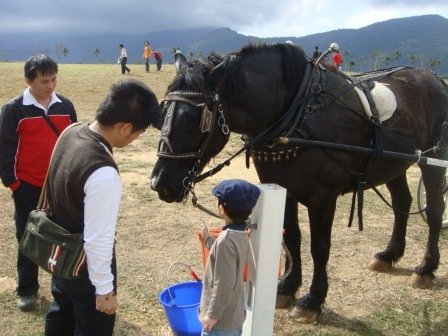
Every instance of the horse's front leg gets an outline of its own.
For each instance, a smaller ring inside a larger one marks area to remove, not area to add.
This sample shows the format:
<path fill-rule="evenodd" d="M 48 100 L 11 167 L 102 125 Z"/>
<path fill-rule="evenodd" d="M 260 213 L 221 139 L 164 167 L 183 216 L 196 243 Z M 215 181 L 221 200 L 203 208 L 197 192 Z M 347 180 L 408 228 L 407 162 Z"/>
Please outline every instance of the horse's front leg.
<path fill-rule="evenodd" d="M 310 224 L 311 251 L 314 269 L 312 282 L 309 293 L 300 298 L 296 306 L 292 312 L 292 316 L 299 319 L 299 322 L 308 323 L 312 323 L 316 322 L 326 298 L 328 289 L 328 277 L 326 267 L 328 262 L 331 244 L 331 233 L 336 205 L 337 196 L 330 196 L 328 197 L 320 197 L 308 207 L 308 212 Z"/>
<path fill-rule="evenodd" d="M 402 175 L 386 184 L 391 196 L 394 213 L 394 222 L 392 234 L 386 249 L 380 252 L 376 253 L 374 259 L 369 266 L 369 269 L 379 272 L 388 272 L 392 267 L 404 254 L 406 243 L 407 224 L 409 215 L 408 216 L 412 201 L 412 197 L 407 182 L 406 173 L 402 174 Z"/>
<path fill-rule="evenodd" d="M 286 200 L 284 222 L 284 230 L 285 230 L 283 238 L 287 255 L 289 254 L 285 261 L 285 271 L 290 273 L 285 277 L 280 279 L 278 283 L 276 308 L 289 308 L 296 300 L 295 296 L 296 292 L 302 283 L 301 263 L 300 250 L 301 235 L 298 222 L 298 204 L 294 199 L 288 196 Z"/>

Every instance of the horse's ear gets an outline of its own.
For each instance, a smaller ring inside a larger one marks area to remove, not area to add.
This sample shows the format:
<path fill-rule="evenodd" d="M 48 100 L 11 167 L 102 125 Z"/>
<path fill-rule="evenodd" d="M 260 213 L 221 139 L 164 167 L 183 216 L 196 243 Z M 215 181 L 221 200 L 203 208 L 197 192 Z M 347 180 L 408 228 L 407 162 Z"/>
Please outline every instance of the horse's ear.
<path fill-rule="evenodd" d="M 212 66 L 216 66 L 220 64 L 224 59 L 224 57 L 215 53 L 211 53 L 208 57 L 208 63 L 212 65 Z"/>
<path fill-rule="evenodd" d="M 182 53 L 178 52 L 174 55 L 175 60 L 175 64 L 177 71 L 177 73 L 184 72 L 188 67 L 187 59 L 186 58 Z"/>
<path fill-rule="evenodd" d="M 206 79 L 207 84 L 212 87 L 215 87 L 220 78 L 222 77 L 225 71 L 226 63 L 227 62 L 223 61 L 216 66 L 207 74 Z"/>

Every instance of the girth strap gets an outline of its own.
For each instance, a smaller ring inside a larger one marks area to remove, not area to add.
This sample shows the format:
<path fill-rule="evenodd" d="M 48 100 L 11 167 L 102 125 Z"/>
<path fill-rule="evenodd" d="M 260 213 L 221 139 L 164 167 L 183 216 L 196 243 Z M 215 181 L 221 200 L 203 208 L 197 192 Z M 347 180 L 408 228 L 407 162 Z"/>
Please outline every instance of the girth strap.
<path fill-rule="evenodd" d="M 364 179 L 364 175 L 362 174 L 363 175 L 357 177 L 355 190 L 353 192 L 351 208 L 349 220 L 348 227 L 351 227 L 353 222 L 355 206 L 356 202 L 356 198 L 358 198 L 358 209 L 357 213 L 358 217 L 358 223 L 359 231 L 363 231 L 363 213 L 364 191 L 364 185 L 366 185 L 366 181 Z"/>

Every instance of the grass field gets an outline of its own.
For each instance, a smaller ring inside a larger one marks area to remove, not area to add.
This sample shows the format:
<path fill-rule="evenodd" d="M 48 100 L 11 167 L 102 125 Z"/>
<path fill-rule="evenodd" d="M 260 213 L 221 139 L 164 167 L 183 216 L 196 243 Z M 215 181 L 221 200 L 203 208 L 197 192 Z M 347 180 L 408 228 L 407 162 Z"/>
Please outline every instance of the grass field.
<path fill-rule="evenodd" d="M 433 290 L 414 290 L 408 284 L 409 276 L 422 257 L 425 247 L 427 228 L 420 216 L 411 216 L 408 230 L 406 254 L 390 274 L 373 273 L 366 269 L 374 254 L 385 247 L 391 232 L 392 211 L 372 192 L 365 192 L 364 231 L 360 233 L 356 227 L 347 228 L 351 194 L 339 198 L 333 232 L 332 248 L 328 267 L 330 288 L 322 317 L 317 325 L 302 325 L 290 318 L 286 310 L 276 310 L 274 334 L 278 336 L 309 335 L 429 336 L 436 335 L 448 335 L 448 229 L 443 230 L 440 239 L 441 261 Z M 169 284 L 191 280 L 189 276 L 177 263 L 190 264 L 196 272 L 203 275 L 198 239 L 194 233 L 200 220 L 211 221 L 190 204 L 165 204 L 148 188 L 148 177 L 156 160 L 156 148 L 159 135 L 158 130 L 150 129 L 127 148 L 115 152 L 124 185 L 117 236 L 119 310 L 115 335 L 171 335 L 162 307 L 158 302 L 158 293 Z M 40 306 L 36 312 L 22 313 L 16 308 L 15 281 L 16 244 L 13 220 L 13 206 L 9 189 L 0 188 L 0 335 L 43 335 L 43 323 L 46 311 L 52 299 L 49 289 L 50 275 L 41 272 Z M 92 121 L 96 107 L 103 98 L 112 83 L 123 78 L 133 78 L 143 81 L 153 89 L 159 99 L 163 98 L 165 90 L 175 73 L 173 65 L 164 65 L 161 72 L 154 71 L 153 65 L 150 73 L 145 73 L 143 65 L 130 64 L 132 72 L 122 76 L 118 65 L 70 65 L 60 64 L 57 91 L 70 98 L 74 103 L 81 121 Z M 222 179 L 236 176 L 258 182 L 253 168 L 245 169 L 244 157 L 237 157 L 231 165 L 215 176 L 200 183 L 195 190 L 202 203 L 212 208 L 216 203 L 210 195 L 210 188 Z M 22 63 L 0 63 L 0 106 L 22 92 L 25 87 Z M 304 294 L 310 285 L 312 265 L 310 257 L 308 220 L 305 208 L 301 206 L 298 214 L 303 235 L 302 252 L 304 283 L 299 295 Z M 241 143 L 235 135 L 214 162 L 220 162 L 238 149 Z M 408 175 L 414 197 L 419 176 L 417 167 L 411 167 Z M 211 220 L 212 226 L 221 224 Z"/>

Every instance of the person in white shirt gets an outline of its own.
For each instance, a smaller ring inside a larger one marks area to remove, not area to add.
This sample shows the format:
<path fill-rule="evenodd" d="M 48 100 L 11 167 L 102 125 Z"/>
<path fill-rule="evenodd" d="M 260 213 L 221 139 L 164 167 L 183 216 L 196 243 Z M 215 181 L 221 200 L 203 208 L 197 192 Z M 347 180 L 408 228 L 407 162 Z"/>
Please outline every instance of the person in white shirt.
<path fill-rule="evenodd" d="M 113 156 L 112 148 L 121 148 L 131 143 L 151 125 L 159 126 L 160 109 L 156 95 L 144 84 L 135 80 L 125 80 L 113 84 L 110 92 L 97 109 L 95 121 L 90 124 L 78 123 L 66 129 L 57 143 L 51 160 L 47 181 L 47 197 L 53 220 L 71 232 L 83 233 L 87 263 L 82 278 L 67 280 L 52 276 L 52 294 L 54 298 L 46 316 L 45 336 L 80 335 L 111 336 L 113 332 L 118 304 L 116 293 L 117 289 L 117 275 L 114 249 L 116 228 L 122 187 L 118 169 Z"/>
<path fill-rule="evenodd" d="M 122 74 L 125 74 L 126 70 L 129 74 L 131 70 L 127 67 L 127 60 L 128 56 L 127 55 L 127 51 L 123 44 L 120 44 L 119 46 L 121 50 L 119 61 L 120 61 Z"/>

